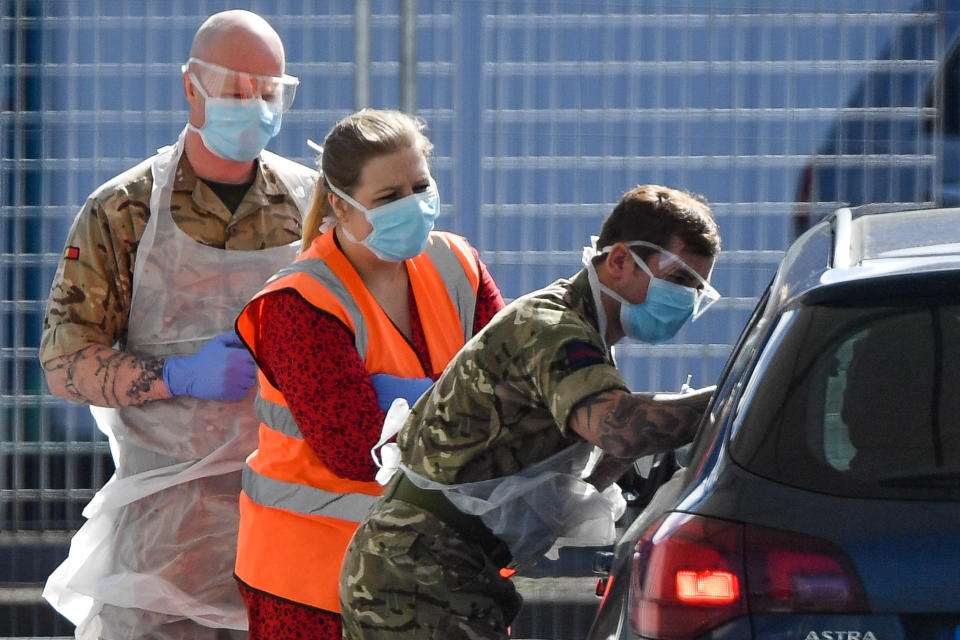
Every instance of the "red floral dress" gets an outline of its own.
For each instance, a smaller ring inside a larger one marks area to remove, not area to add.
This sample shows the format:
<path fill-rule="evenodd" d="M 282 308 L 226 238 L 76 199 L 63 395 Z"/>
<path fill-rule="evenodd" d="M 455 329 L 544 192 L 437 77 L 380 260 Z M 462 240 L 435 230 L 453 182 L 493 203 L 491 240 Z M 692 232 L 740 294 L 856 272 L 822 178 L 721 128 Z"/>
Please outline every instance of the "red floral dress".
<path fill-rule="evenodd" d="M 259 364 L 283 394 L 307 443 L 322 462 L 341 477 L 372 482 L 377 471 L 369 452 L 378 440 L 385 413 L 379 408 L 376 393 L 349 331 L 339 320 L 307 303 L 294 290 L 282 290 L 268 295 L 263 305 L 258 343 L 263 346 Z M 283 599 L 254 589 L 240 582 L 239 588 L 247 606 L 251 640 L 325 639 L 340 640 L 342 636 L 340 614 Z M 504 305 L 500 292 L 485 266 L 477 257 L 480 268 L 480 283 L 474 321 L 474 334 Z M 408 288 L 412 333 L 411 346 L 428 371 L 429 352 L 412 291 Z"/>

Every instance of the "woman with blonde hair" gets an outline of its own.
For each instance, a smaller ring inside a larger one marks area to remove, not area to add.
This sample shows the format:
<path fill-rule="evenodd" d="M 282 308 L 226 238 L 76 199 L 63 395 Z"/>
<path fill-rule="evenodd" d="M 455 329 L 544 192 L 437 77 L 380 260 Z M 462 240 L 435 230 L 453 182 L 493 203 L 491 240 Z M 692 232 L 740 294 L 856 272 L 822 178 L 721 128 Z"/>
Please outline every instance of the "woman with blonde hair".
<path fill-rule="evenodd" d="M 248 608 L 250 638 L 341 638 L 337 588 L 341 562 L 350 537 L 381 489 L 372 450 L 378 445 L 387 408 L 399 397 L 412 406 L 464 343 L 504 305 L 499 291 L 476 251 L 461 236 L 432 230 L 440 207 L 438 190 L 427 163 L 433 146 L 423 132 L 424 123 L 401 112 L 364 109 L 338 122 L 326 136 L 318 162 L 321 174 L 313 206 L 304 223 L 303 250 L 296 261 L 276 274 L 242 311 L 236 329 L 258 364 L 260 388 L 255 408 L 260 419 L 259 445 L 244 469 L 236 577 Z"/>

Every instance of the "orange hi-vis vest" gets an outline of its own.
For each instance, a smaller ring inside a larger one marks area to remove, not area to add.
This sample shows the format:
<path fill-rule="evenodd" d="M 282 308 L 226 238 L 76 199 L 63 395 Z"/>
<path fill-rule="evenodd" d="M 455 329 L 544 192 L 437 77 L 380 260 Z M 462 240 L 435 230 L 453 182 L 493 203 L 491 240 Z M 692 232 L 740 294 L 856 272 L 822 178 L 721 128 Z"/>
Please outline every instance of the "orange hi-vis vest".
<path fill-rule="evenodd" d="M 246 586 L 278 597 L 333 612 L 339 612 L 338 586 L 340 569 L 349 540 L 382 488 L 378 483 L 343 479 L 325 466 L 306 443 L 281 392 L 260 371 L 255 410 L 260 420 L 258 449 L 248 457 L 242 475 L 236 575 Z M 411 378 L 436 377 L 472 334 L 479 279 L 479 266 L 466 240 L 446 232 L 431 232 L 426 250 L 405 263 L 428 346 L 431 370 L 426 372 L 413 349 L 377 303 L 329 233 L 316 237 L 310 248 L 293 263 L 276 274 L 242 311 L 235 326 L 239 335 L 257 359 L 260 309 L 263 297 L 278 290 L 293 289 L 311 305 L 338 318 L 354 335 L 355 344 L 369 374 L 382 373 Z"/>

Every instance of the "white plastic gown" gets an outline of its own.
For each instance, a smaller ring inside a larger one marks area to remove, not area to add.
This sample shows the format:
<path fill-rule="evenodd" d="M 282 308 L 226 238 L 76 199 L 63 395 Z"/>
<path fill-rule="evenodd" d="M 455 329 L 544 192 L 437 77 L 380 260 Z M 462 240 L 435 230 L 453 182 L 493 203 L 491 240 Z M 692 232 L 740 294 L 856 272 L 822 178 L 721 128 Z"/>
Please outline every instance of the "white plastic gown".
<path fill-rule="evenodd" d="M 600 458 L 601 451 L 587 440 L 571 446 L 538 463 L 509 476 L 482 481 L 449 485 L 436 482 L 412 470 L 400 461 L 398 445 L 386 441 L 399 431 L 410 412 L 405 399 L 396 399 L 387 414 L 379 443 L 382 465 L 377 479 L 385 485 L 398 467 L 419 488 L 439 491 L 464 513 L 480 517 L 489 530 L 509 547 L 513 559 L 510 565 L 520 570 L 532 565 L 544 554 L 554 559 L 559 548 L 565 546 L 599 546 L 613 544 L 616 539 L 615 523 L 624 514 L 626 502 L 618 485 L 614 483 L 601 491 L 585 480 Z"/>
<path fill-rule="evenodd" d="M 76 638 L 127 638 L 140 637 L 186 639 L 224 637 L 216 628 L 246 630 L 246 611 L 233 578 L 241 468 L 245 457 L 257 447 L 258 421 L 253 411 L 253 389 L 246 399 L 235 401 L 210 401 L 184 396 L 121 409 L 90 407 L 100 429 L 108 436 L 117 472 L 82 511 L 87 521 L 71 541 L 69 556 L 49 578 L 42 596 L 77 626 Z M 254 251 L 221 250 L 198 243 L 178 228 L 170 213 L 170 198 L 186 129 L 174 145 L 159 150 L 152 166 L 154 185 L 150 200 L 151 213 L 136 255 L 126 351 L 141 356 L 168 356 L 192 354 L 211 338 L 232 329 L 238 313 L 271 275 L 294 260 L 300 243 Z M 315 183 L 304 174 L 277 171 L 302 214 L 307 210 Z M 272 166 L 290 162 L 270 154 L 267 161 Z"/>

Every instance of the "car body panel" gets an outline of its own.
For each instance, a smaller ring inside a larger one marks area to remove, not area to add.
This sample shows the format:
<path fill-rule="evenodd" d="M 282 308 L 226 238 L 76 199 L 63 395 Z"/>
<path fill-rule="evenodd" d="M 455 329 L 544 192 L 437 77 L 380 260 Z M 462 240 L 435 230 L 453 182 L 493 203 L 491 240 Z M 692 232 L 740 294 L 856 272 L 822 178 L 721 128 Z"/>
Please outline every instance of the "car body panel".
<path fill-rule="evenodd" d="M 951 612 L 957 610 L 960 591 L 960 546 L 957 534 L 960 530 L 960 506 L 954 502 L 903 501 L 851 498 L 827 495 L 785 486 L 748 472 L 726 457 L 718 483 L 699 503 L 677 505 L 676 510 L 797 532 L 833 542 L 848 553 L 865 585 L 872 612 Z"/>
<path fill-rule="evenodd" d="M 910 638 L 898 616 L 886 615 L 820 615 L 814 614 L 792 615 L 765 614 L 752 617 L 752 633 L 754 637 L 775 639 L 820 640 L 905 640 Z"/>

